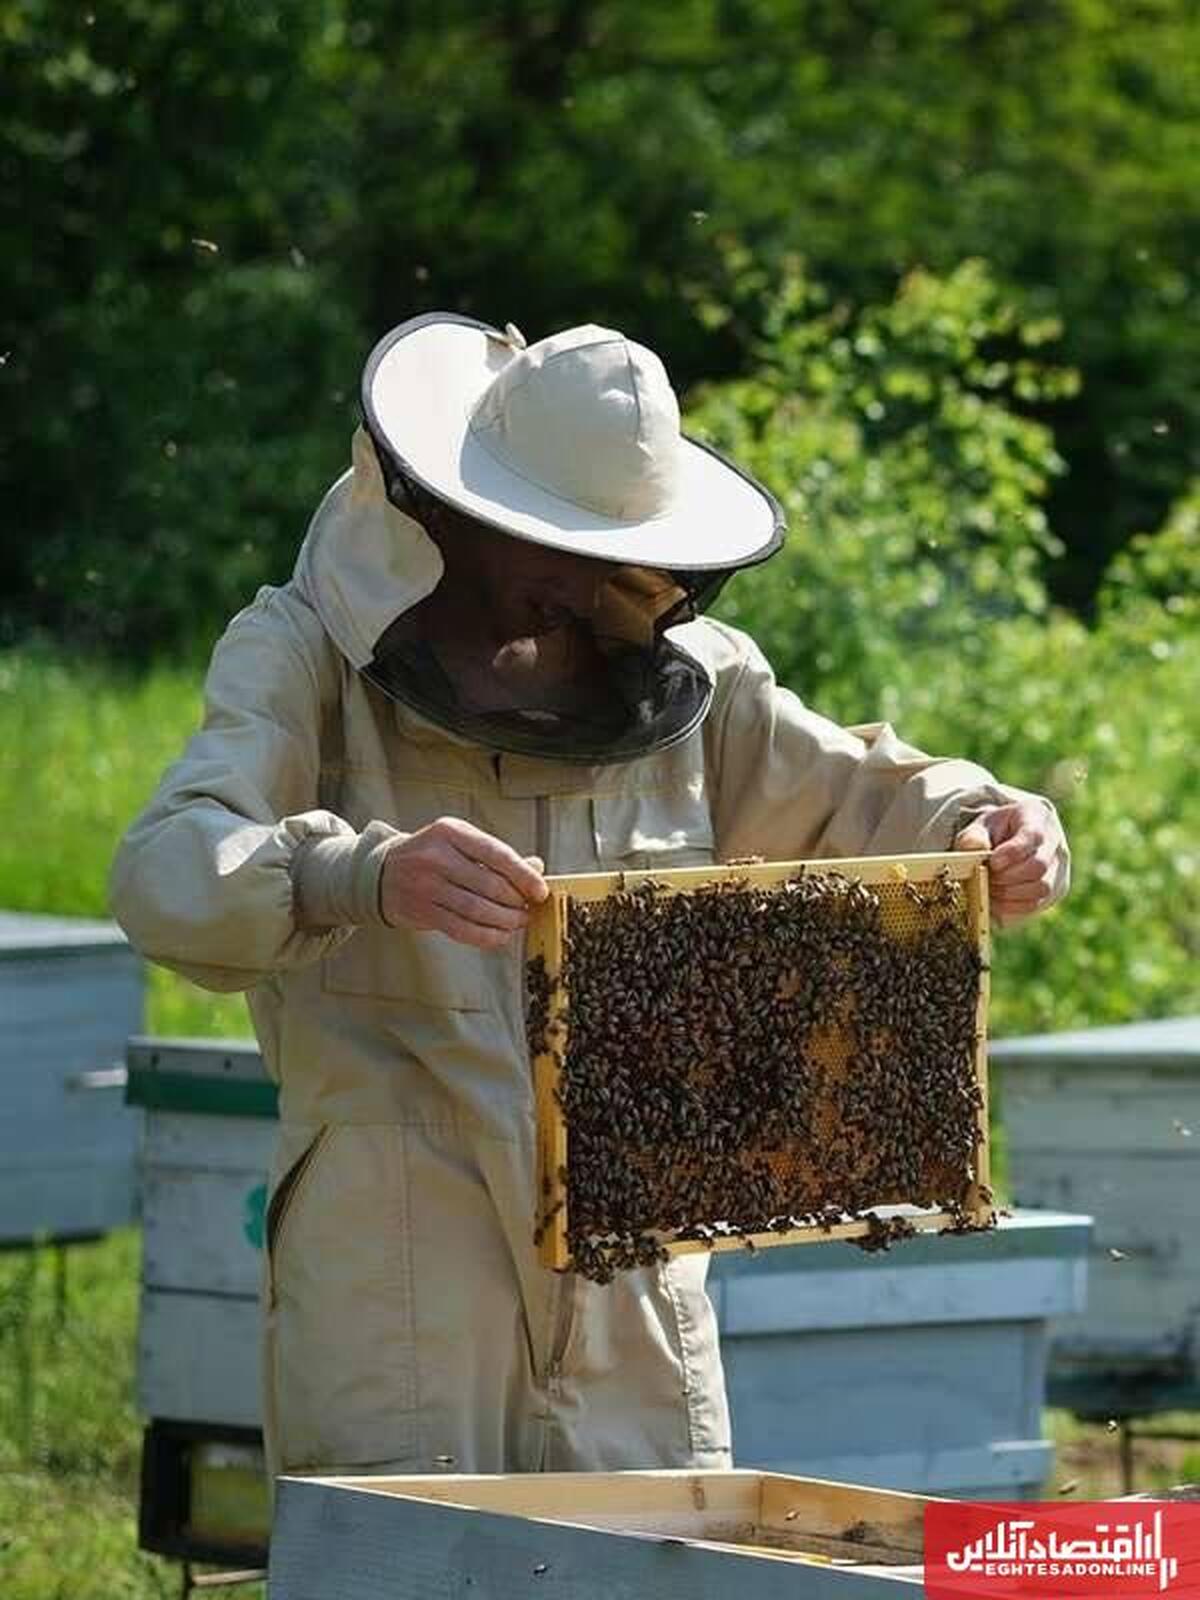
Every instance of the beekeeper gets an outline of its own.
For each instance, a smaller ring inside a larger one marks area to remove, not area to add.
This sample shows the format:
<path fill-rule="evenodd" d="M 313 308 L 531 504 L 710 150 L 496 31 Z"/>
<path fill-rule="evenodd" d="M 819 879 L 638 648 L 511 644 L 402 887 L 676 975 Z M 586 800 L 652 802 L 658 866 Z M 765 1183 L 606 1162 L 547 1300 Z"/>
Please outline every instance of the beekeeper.
<path fill-rule="evenodd" d="M 523 928 L 550 872 L 699 865 L 727 857 L 820 858 L 991 845 L 991 902 L 1001 921 L 1038 911 L 1065 893 L 1069 854 L 1053 806 L 964 761 L 927 758 L 882 724 L 844 730 L 783 689 L 748 635 L 701 615 L 731 573 L 769 558 L 784 532 L 777 502 L 727 460 L 681 435 L 677 402 L 659 358 L 616 332 L 583 325 L 526 347 L 518 331 L 441 313 L 403 323 L 378 345 L 367 364 L 352 466 L 318 506 L 290 583 L 262 589 L 218 642 L 207 679 L 205 720 L 121 845 L 112 874 L 112 907 L 137 948 L 210 990 L 245 990 L 266 1066 L 281 1089 L 264 1258 L 264 1419 L 269 1469 L 521 1471 L 729 1465 L 730 1428 L 703 1254 L 620 1275 L 608 1286 L 542 1269 L 534 1252 L 534 1111 L 523 1026 Z"/>

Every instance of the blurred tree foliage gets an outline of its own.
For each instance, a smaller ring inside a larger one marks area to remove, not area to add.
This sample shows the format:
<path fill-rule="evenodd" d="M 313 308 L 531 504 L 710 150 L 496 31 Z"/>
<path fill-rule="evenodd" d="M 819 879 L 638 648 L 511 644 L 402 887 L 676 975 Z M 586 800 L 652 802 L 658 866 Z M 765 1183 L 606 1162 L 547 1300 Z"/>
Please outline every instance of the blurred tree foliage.
<path fill-rule="evenodd" d="M 310 506 L 344 453 L 344 431 L 329 424 L 345 412 L 361 347 L 353 307 L 335 301 L 294 242 L 321 219 L 297 176 L 314 173 L 321 142 L 312 121 L 311 49 L 330 8 L 316 0 L 250 8 L 229 0 L 124 0 L 90 8 L 59 0 L 0 0 L 5 92 L 0 102 L 0 226 L 7 241 L 29 241 L 3 256 L 3 393 L 8 405 L 0 445 L 0 477 L 15 526 L 7 577 L 16 624 L 34 622 L 64 637 L 138 653 L 210 638 L 220 619 L 280 569 L 306 505 Z"/>
<path fill-rule="evenodd" d="M 1002 618 L 1043 616 L 1048 605 L 1039 558 L 1058 549 L 1042 509 L 1051 481 L 1064 468 L 1048 426 L 1017 411 L 1018 400 L 1043 401 L 1075 391 L 1076 374 L 1047 360 L 1044 347 L 1058 331 L 1051 323 L 1023 319 L 981 262 L 968 260 L 943 279 L 919 269 L 905 278 L 892 302 L 854 310 L 835 304 L 793 264 L 773 292 L 740 250 L 731 264 L 733 296 L 763 307 L 761 332 L 753 342 L 754 375 L 698 390 L 690 425 L 780 489 L 792 534 L 781 556 L 729 586 L 723 614 L 772 642 L 768 653 L 781 675 L 794 683 L 828 688 L 847 717 L 882 695 L 897 652 L 924 647 L 950 660 Z"/>
<path fill-rule="evenodd" d="M 263 579 L 281 579 L 320 488 L 344 463 L 359 368 L 373 338 L 402 317 L 435 306 L 521 322 L 531 337 L 584 318 L 613 321 L 662 349 L 679 383 L 754 373 L 767 291 L 798 253 L 824 310 L 808 336 L 836 343 L 847 320 L 869 348 L 830 352 L 813 393 L 888 462 L 860 465 L 862 494 L 904 470 L 908 366 L 921 348 L 945 403 L 928 417 L 936 450 L 910 455 L 908 475 L 936 466 L 923 511 L 963 516 L 1025 598 L 1047 571 L 1058 594 L 1089 608 L 1111 554 L 1160 521 L 1199 470 L 1200 336 L 1190 281 L 1200 244 L 1196 118 L 1200 12 L 1184 0 L 902 0 L 475 0 L 261 0 L 0 0 L 0 224 L 9 247 L 0 260 L 0 487 L 10 508 L 3 625 L 11 637 L 33 626 L 133 653 L 204 637 Z M 995 325 L 935 354 L 940 298 L 977 294 L 983 273 L 1021 305 L 1022 333 Z M 978 527 L 971 483 L 994 468 L 1006 485 L 997 539 Z M 1053 329 L 1078 383 L 1030 377 L 1029 352 Z M 877 498 L 862 501 L 869 524 L 903 543 L 898 516 Z M 934 588 L 962 581 L 938 560 L 927 544 L 917 565 Z M 882 417 L 862 414 L 854 386 L 871 388 Z M 781 349 L 774 383 L 800 358 Z M 731 295 L 730 259 L 746 256 Z"/>
<path fill-rule="evenodd" d="M 795 271 L 766 295 L 754 377 L 711 386 L 701 397 L 691 424 L 714 442 L 734 448 L 751 469 L 786 485 L 794 533 L 777 558 L 729 586 L 718 608 L 727 619 L 751 628 L 782 679 L 815 708 L 843 722 L 891 719 L 914 744 L 979 760 L 1012 784 L 1050 795 L 1060 807 L 1074 851 L 1074 889 L 1062 908 L 997 941 L 994 1016 L 998 1032 L 1028 1031 L 1200 1010 L 1200 786 L 1196 781 L 1194 711 L 1200 676 L 1200 484 L 1189 485 L 1158 534 L 1133 540 L 1106 572 L 1092 626 L 1050 603 L 1034 554 L 1048 536 L 1042 504 L 1061 463 L 1046 425 L 1017 415 L 1017 396 L 1049 400 L 1072 389 L 1071 373 L 1052 361 L 1053 329 L 1028 319 L 978 262 L 967 262 L 945 278 L 911 273 L 891 302 L 853 314 L 835 309 Z"/>

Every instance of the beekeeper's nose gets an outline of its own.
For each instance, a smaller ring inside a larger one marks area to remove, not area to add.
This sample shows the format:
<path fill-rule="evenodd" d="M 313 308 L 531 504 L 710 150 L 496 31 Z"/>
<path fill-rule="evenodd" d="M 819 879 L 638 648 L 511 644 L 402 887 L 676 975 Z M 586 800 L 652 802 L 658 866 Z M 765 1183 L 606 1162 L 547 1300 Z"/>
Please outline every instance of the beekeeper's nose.
<path fill-rule="evenodd" d="M 600 592 L 617 567 L 618 563 L 602 562 L 589 558 L 564 555 L 556 560 L 550 581 L 555 598 L 575 616 L 588 619 L 594 615 L 599 603 Z"/>

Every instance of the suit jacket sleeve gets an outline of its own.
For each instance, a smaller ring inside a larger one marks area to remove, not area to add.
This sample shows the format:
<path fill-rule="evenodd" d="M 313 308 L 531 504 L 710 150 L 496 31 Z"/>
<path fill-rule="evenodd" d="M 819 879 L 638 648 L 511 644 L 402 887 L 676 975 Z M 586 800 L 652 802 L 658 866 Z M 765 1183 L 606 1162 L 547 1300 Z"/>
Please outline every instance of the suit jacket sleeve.
<path fill-rule="evenodd" d="M 721 858 L 758 854 L 770 859 L 834 858 L 949 850 L 958 832 L 985 807 L 1031 798 L 1054 812 L 1049 799 L 999 782 L 989 771 L 969 761 L 933 757 L 902 741 L 886 722 L 844 728 L 808 708 L 794 692 L 778 684 L 766 658 L 747 634 L 712 621 L 716 690 L 706 729 L 706 753 L 717 850 Z M 1064 845 L 1057 863 L 1053 899 L 1061 898 L 1069 883 L 1069 853 Z"/>
<path fill-rule="evenodd" d="M 338 712 L 338 658 L 310 606 L 290 589 L 263 589 L 253 604 L 233 619 L 214 652 L 205 687 L 205 720 L 124 837 L 113 863 L 109 884 L 111 909 L 135 946 L 150 959 L 178 970 L 203 987 L 219 990 L 247 989 L 274 973 L 317 960 L 363 924 L 380 920 L 378 886 L 383 856 L 397 830 L 375 821 L 359 832 L 319 802 L 322 729 Z"/>

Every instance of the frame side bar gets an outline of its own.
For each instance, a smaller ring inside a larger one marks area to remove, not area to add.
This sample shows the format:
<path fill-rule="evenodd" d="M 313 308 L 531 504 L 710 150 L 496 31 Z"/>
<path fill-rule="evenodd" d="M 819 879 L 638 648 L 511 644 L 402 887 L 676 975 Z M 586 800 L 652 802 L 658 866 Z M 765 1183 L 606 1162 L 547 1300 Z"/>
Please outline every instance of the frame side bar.
<path fill-rule="evenodd" d="M 965 886 L 973 934 L 982 965 L 975 1023 L 975 1075 L 982 1099 L 978 1117 L 979 1138 L 975 1158 L 975 1178 L 968 1190 L 966 1208 L 976 1222 L 985 1225 L 995 1219 L 995 1205 L 991 1199 L 989 1093 L 987 1034 L 992 956 L 987 858 L 985 853 Z"/>
<path fill-rule="evenodd" d="M 567 1170 L 567 1127 L 558 1096 L 561 1062 L 567 1043 L 567 999 L 561 978 L 568 917 L 567 896 L 553 881 L 548 899 L 532 911 L 528 927 L 526 950 L 528 960 L 542 957 L 550 987 L 544 1045 L 533 1061 L 534 1086 L 537 1120 L 537 1181 L 535 1228 L 540 1230 L 539 1258 L 545 1267 L 562 1270 L 568 1265 L 569 1255 L 566 1233 L 566 1187 L 562 1175 Z"/>

